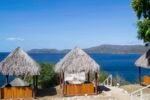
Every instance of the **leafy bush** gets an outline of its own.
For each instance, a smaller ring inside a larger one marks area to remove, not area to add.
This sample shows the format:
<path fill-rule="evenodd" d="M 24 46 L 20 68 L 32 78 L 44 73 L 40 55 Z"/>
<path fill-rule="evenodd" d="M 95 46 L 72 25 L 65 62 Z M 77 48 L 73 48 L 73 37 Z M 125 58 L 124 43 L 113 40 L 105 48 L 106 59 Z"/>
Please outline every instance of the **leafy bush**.
<path fill-rule="evenodd" d="M 54 68 L 54 64 L 43 63 L 39 64 L 41 65 L 41 70 L 40 75 L 38 79 L 38 82 L 42 88 L 52 87 L 53 86 L 58 85 L 58 81 L 59 83 L 58 78 L 59 78 L 57 74 L 55 73 Z"/>
<path fill-rule="evenodd" d="M 98 79 L 101 84 L 108 76 L 108 73 L 102 70 L 101 70 L 99 74 L 99 79 Z"/>

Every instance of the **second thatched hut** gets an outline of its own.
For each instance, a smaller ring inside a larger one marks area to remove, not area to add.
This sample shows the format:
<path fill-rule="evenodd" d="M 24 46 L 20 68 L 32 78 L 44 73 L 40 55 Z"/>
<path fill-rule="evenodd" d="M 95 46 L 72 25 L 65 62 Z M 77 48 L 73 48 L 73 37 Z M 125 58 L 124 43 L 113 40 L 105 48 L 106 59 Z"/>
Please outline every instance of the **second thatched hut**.
<path fill-rule="evenodd" d="M 89 95 L 93 94 L 97 94 L 97 87 L 98 81 L 97 83 L 98 75 L 100 67 L 90 56 L 81 49 L 77 47 L 76 47 L 67 54 L 66 55 L 63 59 L 58 62 L 55 67 L 55 71 L 60 74 L 60 84 L 62 88 L 62 94 L 65 96 L 81 95 L 85 95 L 85 94 Z M 95 78 L 94 83 L 90 82 L 90 73 L 96 73 L 94 74 Z"/>

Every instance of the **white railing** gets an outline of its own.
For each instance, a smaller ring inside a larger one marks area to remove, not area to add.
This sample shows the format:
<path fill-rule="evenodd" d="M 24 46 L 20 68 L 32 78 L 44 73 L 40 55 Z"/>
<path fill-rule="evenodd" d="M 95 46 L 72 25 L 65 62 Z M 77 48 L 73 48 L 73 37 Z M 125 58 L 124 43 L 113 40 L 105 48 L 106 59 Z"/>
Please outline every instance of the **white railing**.
<path fill-rule="evenodd" d="M 109 75 L 102 83 L 102 85 L 107 86 L 112 86 L 112 75 Z"/>
<path fill-rule="evenodd" d="M 140 100 L 144 100 L 144 97 L 146 97 L 150 96 L 150 94 L 146 95 L 142 95 L 144 94 L 143 91 L 144 89 L 145 91 L 145 89 L 150 87 L 150 85 L 147 86 L 142 88 L 135 91 L 130 94 L 130 100 L 136 100 L 132 97 L 134 97 L 134 95 L 139 93 L 139 96 Z"/>

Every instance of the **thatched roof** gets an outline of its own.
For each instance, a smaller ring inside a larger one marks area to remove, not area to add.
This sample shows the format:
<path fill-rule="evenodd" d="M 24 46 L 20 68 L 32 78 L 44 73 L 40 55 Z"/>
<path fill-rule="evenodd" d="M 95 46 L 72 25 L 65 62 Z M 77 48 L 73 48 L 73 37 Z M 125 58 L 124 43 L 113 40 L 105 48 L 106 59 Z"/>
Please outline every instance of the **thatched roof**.
<path fill-rule="evenodd" d="M 22 75 L 29 75 L 27 76 L 39 75 L 40 73 L 40 68 L 39 64 L 38 64 L 25 52 L 20 48 L 19 47 L 17 48 L 4 59 L 0 64 L 0 72 L 4 75 L 17 75 L 15 76 Z"/>
<path fill-rule="evenodd" d="M 146 68 L 150 68 L 150 50 L 149 50 L 141 56 L 135 63 L 136 66 Z"/>
<path fill-rule="evenodd" d="M 86 72 L 86 73 L 90 71 L 93 72 L 99 72 L 99 68 L 100 68 L 98 64 L 87 54 L 82 50 L 81 49 L 76 47 L 77 48 L 75 48 L 72 50 L 66 55 L 65 56 L 64 58 L 60 60 L 61 61 L 57 63 L 55 67 L 55 71 L 57 72 L 61 72 L 61 71 L 69 73 L 75 73 Z"/>

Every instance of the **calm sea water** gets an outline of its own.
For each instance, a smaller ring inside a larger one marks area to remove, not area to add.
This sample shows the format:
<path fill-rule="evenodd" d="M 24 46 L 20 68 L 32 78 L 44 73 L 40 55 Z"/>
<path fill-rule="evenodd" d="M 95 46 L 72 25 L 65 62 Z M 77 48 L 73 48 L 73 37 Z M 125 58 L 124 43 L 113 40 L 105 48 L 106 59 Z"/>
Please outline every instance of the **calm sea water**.
<path fill-rule="evenodd" d="M 118 75 L 122 76 L 124 79 L 132 83 L 133 83 L 137 80 L 138 74 L 138 69 L 134 64 L 134 63 L 138 57 L 142 56 L 139 54 L 88 54 L 99 64 L 100 64 L 102 70 L 107 71 L 109 73 L 113 74 L 113 76 Z M 38 62 L 45 62 L 52 63 L 56 63 L 61 59 L 63 58 L 65 54 L 29 54 L 30 56 Z M 150 75 L 150 69 L 143 69 L 142 71 L 142 75 Z M 4 59 L 8 54 L 9 53 L 0 53 L 0 61 Z M 4 85 L 5 77 L 1 75 L 0 75 L 0 87 L 3 83 Z M 12 77 L 9 79 L 12 80 Z"/>

